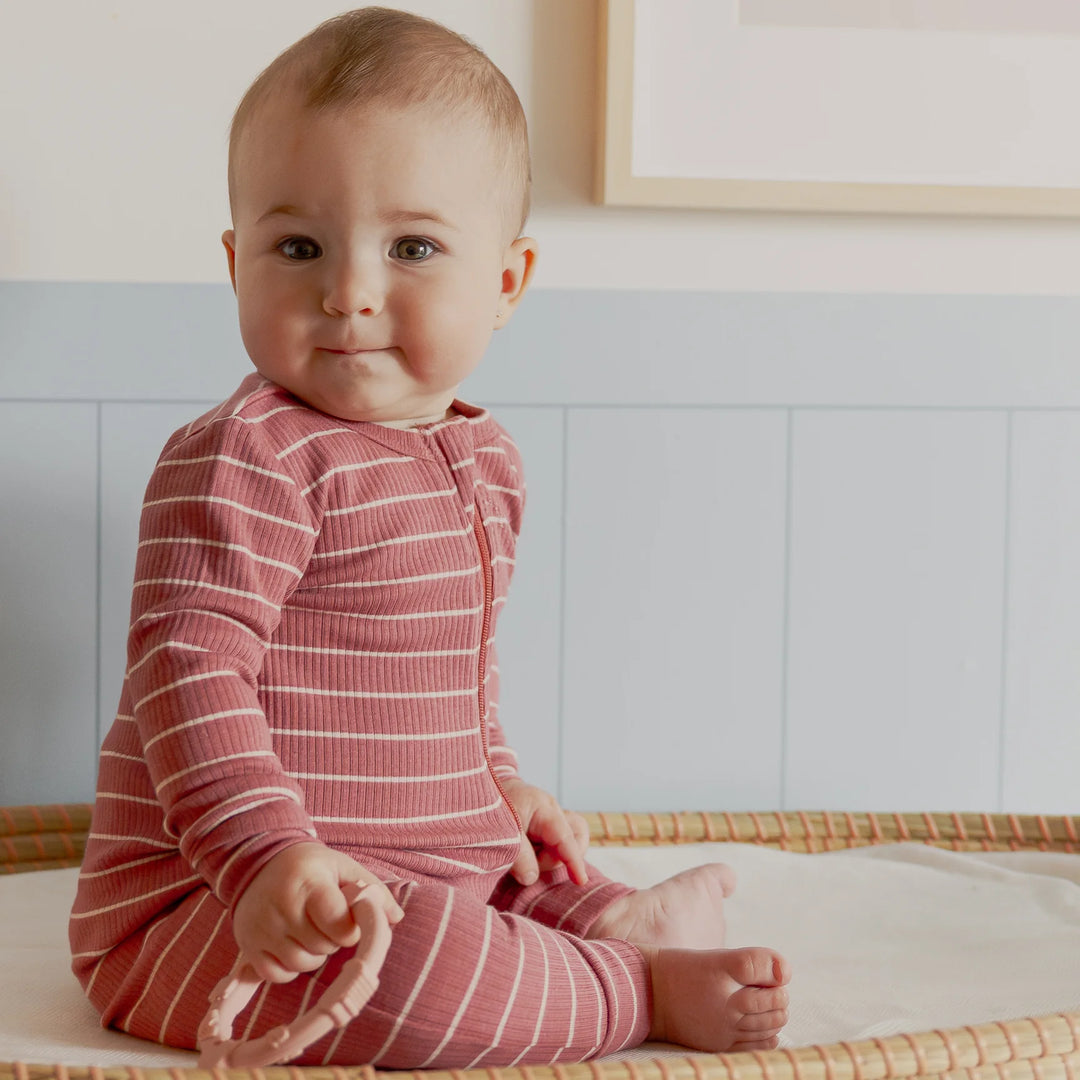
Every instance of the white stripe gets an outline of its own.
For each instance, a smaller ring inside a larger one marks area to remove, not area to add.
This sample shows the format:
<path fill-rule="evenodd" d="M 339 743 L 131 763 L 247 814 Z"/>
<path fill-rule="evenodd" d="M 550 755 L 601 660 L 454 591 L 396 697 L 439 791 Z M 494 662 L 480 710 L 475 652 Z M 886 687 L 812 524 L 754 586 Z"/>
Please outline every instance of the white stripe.
<path fill-rule="evenodd" d="M 450 497 L 456 495 L 456 489 L 451 489 L 421 492 L 389 497 L 348 507 L 327 511 L 325 517 L 339 516 L 386 505 L 431 499 Z"/>
<path fill-rule="evenodd" d="M 596 940 L 591 943 L 597 947 L 602 947 L 610 952 L 624 972 L 631 993 L 633 1008 L 629 1030 L 618 1047 L 612 1047 L 612 1053 L 626 1046 L 632 1036 L 637 1024 L 638 1010 L 637 994 L 632 978 L 626 965 L 622 958 L 614 948 L 603 940 Z M 615 1005 L 614 1030 L 617 1031 L 619 1018 L 618 1001 L 620 995 L 616 993 L 614 997 Z"/>
<path fill-rule="evenodd" d="M 258 834 L 241 843 L 238 847 L 226 861 L 219 871 L 214 883 L 214 891 L 219 892 L 223 881 L 234 862 L 246 852 L 251 847 L 263 839 L 263 834 Z"/>
<path fill-rule="evenodd" d="M 604 888 L 606 883 L 601 883 L 590 890 L 585 894 L 575 903 L 568 908 L 556 923 L 554 929 L 561 930 L 565 922 L 572 914 L 579 907 L 592 896 L 603 888 Z"/>
<path fill-rule="evenodd" d="M 226 595 L 235 596 L 255 601 L 269 607 L 275 612 L 280 610 L 278 605 L 257 593 L 234 589 L 204 581 L 188 579 L 170 578 L 140 579 L 134 582 L 134 588 L 158 585 L 175 585 L 202 588 Z"/>
<path fill-rule="evenodd" d="M 466 649 L 422 650 L 354 650 L 274 643 L 270 645 L 270 651 L 295 652 L 324 655 L 391 658 L 398 657 L 416 658 L 423 657 L 476 656 L 479 652 L 479 646 Z"/>
<path fill-rule="evenodd" d="M 412 464 L 414 459 L 402 456 L 368 460 L 341 466 L 332 469 L 318 478 L 300 492 L 305 496 L 334 475 L 362 470 L 382 464 L 397 464 L 401 463 Z"/>
<path fill-rule="evenodd" d="M 237 672 L 226 670 L 216 670 L 185 677 L 163 686 L 144 697 L 133 706 L 135 712 L 148 701 L 178 687 L 191 683 L 221 676 L 235 676 Z"/>
<path fill-rule="evenodd" d="M 429 852 L 411 849 L 394 849 L 404 855 L 412 855 L 416 857 L 450 865 L 470 873 L 488 873 L 488 868 L 443 856 L 433 854 Z"/>
<path fill-rule="evenodd" d="M 250 393 L 243 396 L 226 419 L 231 419 L 238 418 L 243 409 L 263 390 L 270 385 L 269 380 L 262 379 L 257 387 Z M 211 422 L 216 421 L 221 410 L 229 402 L 225 401 L 215 413 Z"/>
<path fill-rule="evenodd" d="M 481 478 L 478 478 L 478 482 L 483 483 L 488 491 L 497 492 L 510 495 L 516 497 L 521 497 L 523 493 L 520 489 L 492 484 L 485 481 Z"/>
<path fill-rule="evenodd" d="M 90 832 L 87 838 L 120 842 L 132 842 L 165 849 L 175 853 L 178 849 L 174 843 L 160 841 L 152 838 L 130 835 L 124 835 Z"/>
<path fill-rule="evenodd" d="M 274 802 L 289 800 L 302 806 L 300 799 L 291 789 L 274 786 L 268 786 L 246 790 L 214 805 L 191 824 L 187 834 L 190 839 L 200 839 L 226 821 Z M 219 812 L 225 807 L 250 799 L 256 795 L 263 795 L 267 797 L 242 802 L 242 805 L 233 805 L 232 809 L 225 813 Z"/>
<path fill-rule="evenodd" d="M 128 669 L 125 673 L 125 678 L 127 678 L 136 671 L 154 655 L 160 651 L 169 648 L 174 648 L 205 653 L 210 651 L 204 647 L 180 641 L 169 640 L 155 647 L 147 652 L 142 659 Z"/>
<path fill-rule="evenodd" d="M 456 471 L 471 465 L 476 465 L 475 457 L 469 457 L 469 458 L 450 464 L 451 471 Z"/>
<path fill-rule="evenodd" d="M 342 775 L 323 773 L 285 772 L 292 779 L 356 783 L 378 783 L 401 784 L 435 782 L 473 776 L 486 771 L 487 767 L 486 763 L 475 768 L 441 774 L 408 776 Z"/>
<path fill-rule="evenodd" d="M 310 586 L 311 591 L 323 589 L 364 588 L 375 588 L 387 586 L 412 584 L 417 582 L 455 579 L 479 574 L 482 568 L 479 564 L 477 566 L 464 569 L 425 574 L 395 579 L 349 582 L 338 581 L 325 584 Z"/>
<path fill-rule="evenodd" d="M 189 465 L 213 461 L 217 461 L 236 466 L 243 469 L 290 484 L 295 486 L 295 482 L 290 476 L 261 468 L 250 463 L 221 454 L 192 458 L 163 460 L 158 463 L 159 467 Z"/>
<path fill-rule="evenodd" d="M 100 957 L 113 951 L 114 946 L 110 946 L 102 949 L 92 950 L 81 952 L 72 953 L 72 960 L 85 958 Z M 95 969 L 94 975 L 91 980 L 91 986 L 97 973 L 97 969 Z"/>
<path fill-rule="evenodd" d="M 573 1046 L 576 1031 L 577 1001 L 576 979 L 571 968 L 567 953 L 567 946 L 561 935 L 555 934 L 555 941 L 563 960 L 566 969 L 567 979 L 570 989 L 570 1016 L 569 1029 L 566 1039 L 564 1049 Z M 584 967 L 584 962 L 575 951 L 574 956 Z"/>
<path fill-rule="evenodd" d="M 309 411 L 307 406 L 301 405 L 284 405 L 278 407 L 258 416 L 248 418 L 244 417 L 238 417 L 236 412 L 232 415 L 239 419 L 244 423 L 250 425 L 259 424 L 271 418 L 276 414 L 288 411 Z"/>
<path fill-rule="evenodd" d="M 451 739 L 476 736 L 481 733 L 481 728 L 477 726 L 458 731 L 410 734 L 396 733 L 374 733 L 343 731 L 326 731 L 314 729 L 297 729 L 272 727 L 268 730 L 274 735 L 308 738 L 334 738 L 361 741 L 395 741 L 406 742 Z"/>
<path fill-rule="evenodd" d="M 516 1066 L 528 1052 L 534 1048 L 538 1043 L 542 1025 L 546 1012 L 548 999 L 550 971 L 547 952 L 543 937 L 535 924 L 526 920 L 525 923 L 534 933 L 540 946 L 544 961 L 544 980 L 538 1015 L 531 1044 L 509 1063 L 510 1068 Z"/>
<path fill-rule="evenodd" d="M 195 971 L 200 969 L 202 962 L 221 929 L 228 912 L 227 909 L 221 912 L 213 930 L 207 939 L 195 960 L 190 966 L 164 1016 L 158 1037 L 159 1042 L 164 1043 L 166 1031 L 174 1010 L 184 993 Z M 203 902 L 210 897 L 209 890 L 200 900 L 196 910 L 202 907 Z"/>
<path fill-rule="evenodd" d="M 206 539 L 191 537 L 163 537 L 141 541 L 137 547 L 161 544 L 183 544 L 215 548 L 243 553 L 254 561 L 286 570 L 300 579 L 304 573 L 292 564 L 260 555 L 242 545 Z"/>
<path fill-rule="evenodd" d="M 403 817 L 368 818 L 328 816 L 313 816 L 312 821 L 330 824 L 338 824 L 347 823 L 361 825 L 377 824 L 382 825 L 396 825 L 415 824 L 477 816 L 494 810 L 504 804 L 501 797 L 488 806 L 439 814 Z"/>
<path fill-rule="evenodd" d="M 425 1061 L 420 1063 L 417 1068 L 426 1068 L 438 1055 L 444 1048 L 457 1030 L 461 1020 L 473 997 L 489 950 L 492 926 L 493 910 L 490 906 L 485 906 L 485 925 L 483 941 L 471 979 L 451 1023 L 442 1040 Z"/>
<path fill-rule="evenodd" d="M 245 715 L 256 716 L 260 717 L 264 715 L 260 709 L 234 709 L 203 715 L 165 729 L 147 741 L 144 746 L 144 752 L 158 741 L 170 735 L 180 731 L 219 719 Z"/>
<path fill-rule="evenodd" d="M 156 799 L 141 797 L 133 795 L 121 793 L 104 792 L 98 791 L 96 794 L 96 799 L 110 799 L 152 806 L 160 808 L 160 804 Z"/>
<path fill-rule="evenodd" d="M 482 848 L 515 844 L 520 843 L 520 833 L 516 833 L 512 836 L 483 841 L 478 841 L 454 845 L 456 849 L 469 850 L 476 848 Z"/>
<path fill-rule="evenodd" d="M 439 952 L 449 924 L 454 895 L 453 889 L 446 892 L 446 901 L 440 924 L 424 965 L 392 1029 L 382 1047 L 369 1060 L 368 1064 L 373 1065 L 380 1060 L 394 1040 L 403 1025 L 428 977 Z"/>
<path fill-rule="evenodd" d="M 474 1068 L 481 1059 L 494 1049 L 499 1046 L 520 986 L 524 968 L 525 954 L 523 936 L 519 933 L 518 937 L 519 945 L 519 955 L 518 964 L 513 984 L 501 1018 L 491 1045 L 480 1053 L 472 1062 L 465 1066 L 466 1070 Z M 514 919 L 515 924 L 522 924 L 524 920 Z"/>
<path fill-rule="evenodd" d="M 173 857 L 172 853 L 163 852 L 159 854 L 151 855 L 114 866 L 108 869 L 94 872 L 80 870 L 79 880 L 87 880 L 107 876 L 118 872 L 122 872 L 146 863 L 159 861 Z"/>
<path fill-rule="evenodd" d="M 149 948 L 151 937 L 156 941 L 157 932 L 165 925 L 162 921 L 151 927 L 146 936 L 143 940 L 140 952 Z M 130 1018 L 134 1008 L 127 1013 L 124 1021 L 115 1018 L 114 1026 L 119 1030 L 124 1031 L 124 1022 Z M 137 1006 L 142 1000 L 145 995 L 150 984 L 149 979 L 147 985 L 136 1004 Z M 149 955 L 153 955 L 152 951 Z"/>
<path fill-rule="evenodd" d="M 403 621 L 466 616 L 480 614 L 483 610 L 483 604 L 472 608 L 451 610 L 425 611 L 400 614 L 379 614 L 344 612 L 340 611 L 319 609 L 303 609 L 305 616 L 314 614 L 370 621 Z"/>
<path fill-rule="evenodd" d="M 264 650 L 268 643 L 259 637 L 257 633 L 240 621 L 231 616 L 210 609 L 190 608 L 180 608 L 166 612 L 152 611 L 141 616 L 129 626 L 129 633 L 141 622 L 151 622 L 163 620 L 185 614 L 192 614 L 200 616 L 218 618 L 249 634 Z"/>
<path fill-rule="evenodd" d="M 505 448 L 501 447 L 496 447 L 483 446 L 475 448 L 475 453 L 487 453 L 507 456 L 507 452 Z"/>
<path fill-rule="evenodd" d="M 491 517 L 484 518 L 482 522 L 485 527 L 492 524 L 504 524 L 508 526 L 510 525 L 509 519 L 504 516 L 489 516 Z"/>
<path fill-rule="evenodd" d="M 313 553 L 312 560 L 362 553 L 391 546 L 432 539 L 437 539 L 453 537 L 463 537 L 471 534 L 473 530 L 469 528 L 460 530 L 449 530 L 395 537 L 355 547 L 330 551 Z"/>
<path fill-rule="evenodd" d="M 149 899 L 160 894 L 174 891 L 186 885 L 193 884 L 202 880 L 200 876 L 195 875 L 190 877 L 178 880 L 144 894 L 123 900 L 104 907 L 84 912 L 71 912 L 70 919 L 75 920 L 99 916 Z"/>
<path fill-rule="evenodd" d="M 124 754 L 119 752 L 108 750 L 101 750 L 100 756 L 105 757 L 109 757 L 127 761 L 145 764 L 144 759 L 138 756 Z"/>
<path fill-rule="evenodd" d="M 285 519 L 256 510 L 242 503 L 216 496 L 193 496 L 175 496 L 144 502 L 142 509 L 173 503 L 204 503 L 225 505 L 262 519 L 267 520 L 286 527 L 295 529 L 313 537 L 317 534 L 315 529 L 301 523 Z"/>
<path fill-rule="evenodd" d="M 206 893 L 195 906 L 179 930 L 159 952 L 146 980 L 143 990 L 135 1003 L 127 1013 L 124 1019 L 119 1025 L 122 1029 L 130 1027 L 132 1018 L 145 999 L 151 988 L 168 952 L 187 929 L 198 910 L 209 894 Z"/>
<path fill-rule="evenodd" d="M 340 427 L 319 431 L 308 435 L 280 451 L 275 455 L 278 461 L 317 438 L 341 433 L 348 434 L 352 433 L 351 429 Z"/>
<path fill-rule="evenodd" d="M 160 783 L 156 785 L 155 790 L 160 794 L 163 788 L 182 777 L 220 763 L 227 761 L 262 757 L 275 757 L 272 750 L 264 751 L 251 751 L 228 755 L 197 763 L 175 773 L 163 779 Z"/>
<path fill-rule="evenodd" d="M 476 688 L 453 690 L 410 693 L 403 692 L 343 691 L 311 687 L 275 685 L 265 685 L 260 690 L 269 693 L 291 693 L 338 698 L 363 699 L 412 700 L 443 699 L 475 696 L 477 692 Z"/>

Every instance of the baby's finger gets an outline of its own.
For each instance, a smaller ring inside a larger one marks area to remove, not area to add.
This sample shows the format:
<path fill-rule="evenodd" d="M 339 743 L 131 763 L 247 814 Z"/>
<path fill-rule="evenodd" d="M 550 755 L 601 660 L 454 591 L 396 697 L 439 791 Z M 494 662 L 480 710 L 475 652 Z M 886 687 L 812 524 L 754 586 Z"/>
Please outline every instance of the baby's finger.
<path fill-rule="evenodd" d="M 286 964 L 276 955 L 263 950 L 253 954 L 245 954 L 244 958 L 248 962 L 259 978 L 266 982 L 278 984 L 290 982 L 298 976 L 300 970 L 292 968 Z M 278 952 L 285 952 L 283 948 Z"/>
<path fill-rule="evenodd" d="M 308 933 L 302 933 L 302 942 L 314 952 L 316 943 L 320 940 L 329 943 L 329 953 L 341 947 L 349 947 L 356 944 L 359 939 L 359 931 L 353 919 L 348 905 L 340 889 L 335 887 L 327 887 L 314 890 L 306 899 L 305 912 Z"/>
<path fill-rule="evenodd" d="M 509 871 L 512 877 L 520 884 L 526 886 L 534 884 L 539 876 L 539 868 L 536 855 L 530 842 L 523 836 L 518 855 Z"/>
<path fill-rule="evenodd" d="M 587 850 L 590 842 L 590 836 L 588 823 L 582 815 L 572 811 L 566 811 L 565 815 L 583 856 Z"/>
<path fill-rule="evenodd" d="M 566 865 L 573 882 L 583 886 L 588 880 L 586 865 L 571 827 L 564 814 L 560 811 L 557 815 L 538 822 L 537 818 L 533 818 L 533 825 L 537 827 L 537 838 Z"/>
<path fill-rule="evenodd" d="M 381 883 L 376 891 L 376 900 L 383 909 L 390 924 L 395 926 L 404 916 L 404 910 L 387 887 Z"/>

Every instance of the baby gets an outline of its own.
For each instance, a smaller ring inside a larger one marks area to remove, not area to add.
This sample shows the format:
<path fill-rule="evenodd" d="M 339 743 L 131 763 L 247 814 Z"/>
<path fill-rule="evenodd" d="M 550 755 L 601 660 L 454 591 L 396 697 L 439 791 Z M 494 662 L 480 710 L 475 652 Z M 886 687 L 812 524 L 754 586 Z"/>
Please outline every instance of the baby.
<path fill-rule="evenodd" d="M 235 1028 L 248 1037 L 292 1021 L 334 977 L 358 941 L 341 885 L 371 882 L 395 928 L 378 991 L 356 1020 L 306 1051 L 301 1063 L 362 1064 L 401 1069 L 576 1061 L 658 1039 L 709 1051 L 771 1049 L 786 1018 L 788 967 L 767 948 L 723 949 L 722 901 L 734 884 L 729 869 L 716 863 L 635 892 L 585 865 L 585 822 L 521 778 L 499 723 L 495 628 L 511 577 L 524 493 L 518 450 L 488 413 L 455 398 L 457 389 L 526 293 L 538 247 L 523 235 L 530 171 L 524 114 L 505 76 L 472 44 L 428 19 L 372 7 L 330 19 L 284 53 L 251 86 L 234 116 L 228 171 L 233 227 L 223 235 L 244 344 L 256 369 L 226 402 L 170 437 L 149 483 L 141 523 L 126 676 L 118 714 L 101 753 L 96 809 L 70 927 L 74 970 L 106 1025 L 177 1047 L 193 1047 L 210 992 L 242 952 L 266 982 Z"/>

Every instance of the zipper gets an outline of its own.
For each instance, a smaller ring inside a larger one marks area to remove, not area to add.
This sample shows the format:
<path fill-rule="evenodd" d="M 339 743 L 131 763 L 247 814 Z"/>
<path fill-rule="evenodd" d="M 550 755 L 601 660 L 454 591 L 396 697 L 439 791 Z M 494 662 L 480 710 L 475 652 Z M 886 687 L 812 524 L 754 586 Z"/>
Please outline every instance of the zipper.
<path fill-rule="evenodd" d="M 511 811 L 520 832 L 524 832 L 518 813 L 508 797 L 498 776 L 495 772 L 490 753 L 486 717 L 487 706 L 485 684 L 487 657 L 487 644 L 490 633 L 493 602 L 494 584 L 490 551 L 483 525 L 481 508 L 478 500 L 474 505 L 474 528 L 482 567 L 483 585 L 483 608 L 482 633 L 479 651 L 478 676 L 478 706 L 484 756 L 491 776 L 503 800 Z"/>

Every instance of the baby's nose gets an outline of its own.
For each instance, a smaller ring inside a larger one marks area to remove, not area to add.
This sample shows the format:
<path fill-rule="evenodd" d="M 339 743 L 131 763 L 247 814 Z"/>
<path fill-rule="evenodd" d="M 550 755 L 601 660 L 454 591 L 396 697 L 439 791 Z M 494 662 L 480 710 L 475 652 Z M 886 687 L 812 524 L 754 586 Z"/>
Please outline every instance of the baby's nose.
<path fill-rule="evenodd" d="M 384 270 L 368 261 L 354 260 L 332 268 L 324 293 L 323 308 L 329 314 L 335 317 L 357 315 L 375 315 L 381 311 L 385 303 L 386 283 Z"/>

